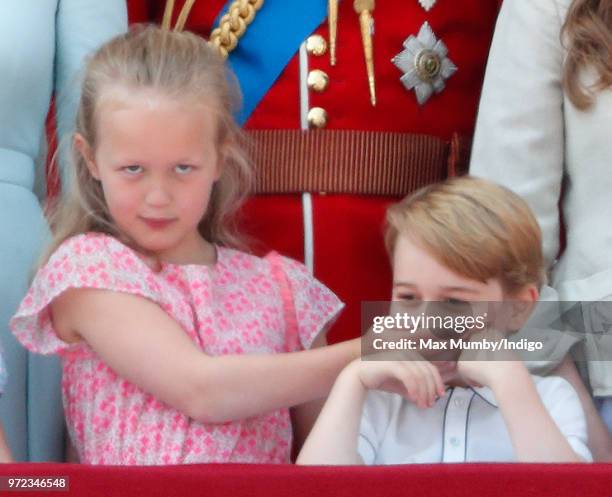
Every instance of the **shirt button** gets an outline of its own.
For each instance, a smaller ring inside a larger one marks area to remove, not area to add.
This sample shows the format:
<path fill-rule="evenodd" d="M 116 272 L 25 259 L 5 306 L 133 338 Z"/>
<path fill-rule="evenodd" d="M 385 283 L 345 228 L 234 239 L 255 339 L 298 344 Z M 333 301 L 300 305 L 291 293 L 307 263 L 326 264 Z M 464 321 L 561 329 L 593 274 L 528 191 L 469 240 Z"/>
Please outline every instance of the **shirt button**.
<path fill-rule="evenodd" d="M 450 443 L 453 447 L 457 447 L 460 445 L 460 441 L 459 438 L 455 437 L 451 437 L 449 441 L 450 441 Z"/>
<path fill-rule="evenodd" d="M 459 398 L 455 398 L 457 399 L 454 399 L 454 405 L 457 407 L 462 407 L 464 404 L 464 400 Z"/>

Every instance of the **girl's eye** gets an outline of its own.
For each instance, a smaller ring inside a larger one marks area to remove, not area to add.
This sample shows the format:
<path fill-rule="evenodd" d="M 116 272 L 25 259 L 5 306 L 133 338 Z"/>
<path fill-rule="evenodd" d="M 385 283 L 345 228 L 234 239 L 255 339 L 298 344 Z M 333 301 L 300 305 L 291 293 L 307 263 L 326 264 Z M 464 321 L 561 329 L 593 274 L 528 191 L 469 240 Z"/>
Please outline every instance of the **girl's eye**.
<path fill-rule="evenodd" d="M 185 164 L 180 164 L 175 167 L 176 171 L 181 174 L 185 174 L 190 172 L 193 170 L 193 166 Z"/>
<path fill-rule="evenodd" d="M 134 175 L 139 173 L 142 172 L 142 167 L 138 165 L 131 165 L 123 167 L 125 168 L 122 169 L 129 174 Z"/>
<path fill-rule="evenodd" d="M 418 300 L 416 296 L 414 294 L 402 293 L 400 294 L 398 294 L 397 297 L 399 300 L 406 301 L 414 301 Z"/>

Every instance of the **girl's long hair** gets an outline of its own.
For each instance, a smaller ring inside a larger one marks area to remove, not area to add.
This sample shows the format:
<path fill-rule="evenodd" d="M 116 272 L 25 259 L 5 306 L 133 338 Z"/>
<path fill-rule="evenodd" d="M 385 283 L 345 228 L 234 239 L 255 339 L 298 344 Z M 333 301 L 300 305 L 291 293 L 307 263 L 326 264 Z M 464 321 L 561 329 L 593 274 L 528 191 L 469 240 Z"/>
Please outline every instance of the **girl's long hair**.
<path fill-rule="evenodd" d="M 135 26 L 127 33 L 113 39 L 104 45 L 88 60 L 85 69 L 75 131 L 84 137 L 93 151 L 97 147 L 96 122 L 100 99 L 108 88 L 122 86 L 134 92 L 144 89 L 153 89 L 170 98 L 214 101 L 213 118 L 217 119 L 217 144 L 221 162 L 221 178 L 214 184 L 207 212 L 198 226 L 202 236 L 210 242 L 225 246 L 240 247 L 244 244 L 236 229 L 235 214 L 251 188 L 253 174 L 251 165 L 243 147 L 244 139 L 232 116 L 240 104 L 240 94 L 234 78 L 217 52 L 202 37 L 186 32 L 173 32 L 154 26 Z M 130 240 L 119 232 L 110 215 L 100 183 L 90 174 L 83 156 L 73 146 L 71 151 L 70 182 L 68 190 L 50 210 L 50 222 L 53 235 L 50 245 L 40 261 L 44 263 L 63 241 L 72 236 L 92 231 L 110 234 L 129 244 Z"/>
<path fill-rule="evenodd" d="M 593 102 L 595 92 L 612 87 L 612 0 L 574 0 L 570 7 L 561 32 L 562 39 L 567 51 L 567 55 L 563 70 L 563 86 L 573 104 L 578 108 L 583 110 L 589 107 Z M 586 67 L 591 67 L 596 70 L 598 77 L 594 85 L 587 86 L 580 81 L 579 74 Z"/>

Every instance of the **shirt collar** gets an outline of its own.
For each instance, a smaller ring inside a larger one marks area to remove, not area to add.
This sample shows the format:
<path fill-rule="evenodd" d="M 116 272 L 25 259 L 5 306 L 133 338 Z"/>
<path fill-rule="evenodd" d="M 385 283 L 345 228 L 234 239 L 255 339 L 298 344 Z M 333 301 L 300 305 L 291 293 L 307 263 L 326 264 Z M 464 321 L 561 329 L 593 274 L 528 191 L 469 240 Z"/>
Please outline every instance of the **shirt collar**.
<path fill-rule="evenodd" d="M 473 392 L 484 400 L 488 403 L 494 407 L 498 408 L 498 405 L 493 392 L 489 387 L 469 387 Z"/>

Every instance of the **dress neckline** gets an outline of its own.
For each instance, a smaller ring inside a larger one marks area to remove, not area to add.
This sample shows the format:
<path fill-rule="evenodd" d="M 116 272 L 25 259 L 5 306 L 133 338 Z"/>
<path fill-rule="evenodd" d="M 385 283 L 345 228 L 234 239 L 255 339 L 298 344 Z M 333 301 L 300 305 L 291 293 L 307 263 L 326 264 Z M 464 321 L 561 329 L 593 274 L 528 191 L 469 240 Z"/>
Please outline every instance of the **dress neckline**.
<path fill-rule="evenodd" d="M 161 272 L 166 268 L 189 268 L 198 269 L 213 270 L 217 270 L 220 266 L 224 257 L 224 248 L 216 244 L 212 244 L 215 252 L 215 260 L 212 264 L 208 264 L 188 263 L 184 264 L 167 262 L 161 262 Z"/>

